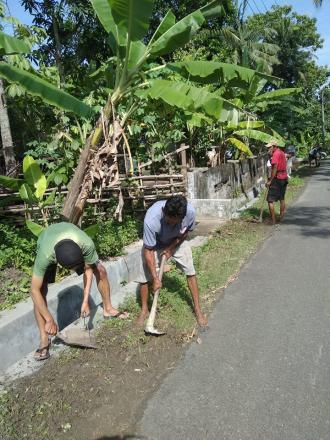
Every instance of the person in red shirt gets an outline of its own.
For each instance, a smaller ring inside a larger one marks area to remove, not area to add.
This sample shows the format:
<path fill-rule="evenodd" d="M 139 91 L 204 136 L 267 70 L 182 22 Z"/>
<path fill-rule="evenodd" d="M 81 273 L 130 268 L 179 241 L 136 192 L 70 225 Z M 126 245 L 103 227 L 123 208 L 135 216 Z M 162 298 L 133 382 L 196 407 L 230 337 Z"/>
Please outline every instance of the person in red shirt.
<path fill-rule="evenodd" d="M 284 151 L 279 148 L 277 141 L 270 141 L 266 146 L 270 155 L 272 156 L 271 163 L 272 167 L 271 171 L 271 175 L 265 185 L 269 188 L 267 198 L 272 224 L 275 225 L 276 221 L 274 205 L 274 202 L 280 201 L 280 221 L 282 221 L 284 216 L 285 210 L 285 194 L 288 181 L 287 168 L 287 163 Z"/>

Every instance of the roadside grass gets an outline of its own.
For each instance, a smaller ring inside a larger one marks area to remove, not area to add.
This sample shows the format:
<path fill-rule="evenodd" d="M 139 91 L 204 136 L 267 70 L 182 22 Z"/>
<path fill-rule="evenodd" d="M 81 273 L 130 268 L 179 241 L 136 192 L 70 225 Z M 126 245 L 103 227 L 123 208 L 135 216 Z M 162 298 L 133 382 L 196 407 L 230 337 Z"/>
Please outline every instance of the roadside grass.
<path fill-rule="evenodd" d="M 24 438 L 31 440 L 78 438 L 74 433 L 77 423 L 76 415 L 84 411 L 90 411 L 94 404 L 100 403 L 94 399 L 100 399 L 100 390 L 107 386 L 106 398 L 116 400 L 105 400 L 104 405 L 117 405 L 116 392 L 134 393 L 130 398 L 136 400 L 135 407 L 139 405 L 142 394 L 149 383 L 160 380 L 158 369 L 173 368 L 167 363 L 171 353 L 173 359 L 174 346 L 181 347 L 186 343 L 194 340 L 198 343 L 198 330 L 193 312 L 191 297 L 188 290 L 185 277 L 173 266 L 170 271 L 164 275 L 163 286 L 160 294 L 155 326 L 168 332 L 162 339 L 145 336 L 143 330 L 134 324 L 140 310 L 139 300 L 134 297 L 128 298 L 120 309 L 130 311 L 130 318 L 125 320 L 117 319 L 106 321 L 97 329 L 97 338 L 99 349 L 95 352 L 71 348 L 62 352 L 58 358 L 52 358 L 39 374 L 24 380 L 21 385 L 17 384 L 0 393 L 0 438 L 4 440 L 16 440 Z M 243 263 L 256 251 L 258 244 L 272 232 L 273 228 L 264 224 L 250 222 L 246 213 L 239 219 L 228 222 L 213 233 L 206 244 L 194 250 L 194 259 L 199 285 L 202 309 L 207 315 L 211 312 L 213 303 L 223 295 L 225 287 L 235 279 Z M 288 205 L 303 186 L 303 179 L 298 176 L 291 179 L 287 192 Z M 127 426 L 126 408 L 118 409 L 120 413 L 115 423 Z M 145 379 L 143 375 L 137 379 L 142 364 L 147 366 L 145 371 L 155 375 Z M 87 403 L 85 397 L 86 389 L 97 390 L 96 394 Z M 258 213 L 259 200 L 256 207 L 250 208 L 249 213 L 250 217 Z M 98 421 L 90 419 L 90 424 Z M 176 359 L 180 355 L 178 350 Z M 137 380 L 142 381 L 139 386 Z M 82 403 L 86 406 L 82 410 Z"/>

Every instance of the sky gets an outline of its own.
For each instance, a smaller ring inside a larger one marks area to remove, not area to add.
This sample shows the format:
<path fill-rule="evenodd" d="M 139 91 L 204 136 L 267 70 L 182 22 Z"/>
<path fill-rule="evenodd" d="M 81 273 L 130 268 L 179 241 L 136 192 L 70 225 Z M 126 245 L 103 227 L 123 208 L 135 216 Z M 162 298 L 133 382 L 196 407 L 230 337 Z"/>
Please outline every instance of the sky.
<path fill-rule="evenodd" d="M 263 13 L 271 8 L 273 4 L 284 5 L 291 4 L 296 12 L 314 17 L 317 19 L 317 25 L 318 31 L 324 40 L 324 47 L 316 52 L 317 57 L 316 62 L 320 65 L 328 65 L 330 68 L 330 28 L 329 24 L 330 16 L 330 0 L 323 0 L 323 4 L 321 8 L 316 8 L 313 3 L 313 0 L 249 0 L 247 14 L 262 12 Z M 31 16 L 25 12 L 23 8 L 20 4 L 20 0 L 7 0 L 6 2 L 12 15 L 19 19 L 25 24 L 31 24 Z M 6 31 L 10 32 L 7 26 Z"/>

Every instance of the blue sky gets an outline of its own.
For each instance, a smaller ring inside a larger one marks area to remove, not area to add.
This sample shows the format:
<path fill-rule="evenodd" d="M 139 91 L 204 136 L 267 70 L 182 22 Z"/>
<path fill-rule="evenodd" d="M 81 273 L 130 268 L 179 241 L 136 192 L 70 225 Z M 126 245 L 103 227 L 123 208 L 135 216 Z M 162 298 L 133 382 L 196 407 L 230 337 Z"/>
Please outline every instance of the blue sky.
<path fill-rule="evenodd" d="M 324 47 L 317 52 L 317 63 L 321 65 L 328 65 L 330 68 L 330 28 L 329 24 L 330 16 L 330 0 L 323 0 L 323 4 L 321 8 L 316 8 L 313 4 L 313 0 L 293 0 L 289 1 L 281 0 L 249 0 L 248 13 L 257 12 L 264 12 L 270 9 L 273 4 L 282 5 L 291 4 L 296 12 L 308 15 L 317 19 L 317 24 L 318 30 L 324 40 Z M 12 15 L 20 19 L 24 24 L 31 24 L 31 18 L 20 5 L 20 0 L 6 0 Z M 7 31 L 11 31 L 8 28 Z"/>

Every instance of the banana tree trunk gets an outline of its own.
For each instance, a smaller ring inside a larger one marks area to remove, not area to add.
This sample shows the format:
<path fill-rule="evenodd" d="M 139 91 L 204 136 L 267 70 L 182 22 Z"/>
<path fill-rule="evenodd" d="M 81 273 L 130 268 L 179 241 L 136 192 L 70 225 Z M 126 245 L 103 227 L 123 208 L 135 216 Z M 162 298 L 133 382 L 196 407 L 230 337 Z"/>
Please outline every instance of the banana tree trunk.
<path fill-rule="evenodd" d="M 16 166 L 16 160 L 15 160 L 13 144 L 10 125 L 8 114 L 3 82 L 0 78 L 0 125 L 2 144 L 2 148 L 5 164 L 5 168 L 6 174 L 10 174 L 10 173 Z"/>
<path fill-rule="evenodd" d="M 103 119 L 101 115 L 93 131 L 87 140 L 84 148 L 82 152 L 75 172 L 70 184 L 68 193 L 62 210 L 61 215 L 65 220 L 75 224 L 78 224 L 83 213 L 86 201 L 92 189 L 93 179 L 93 171 L 97 172 L 100 165 L 96 152 L 99 147 L 101 141 L 104 137 L 103 128 L 109 124 L 109 120 L 112 112 L 112 104 L 110 98 L 103 110 Z M 116 120 L 113 125 L 113 133 L 111 145 L 111 154 L 116 155 L 118 145 L 122 137 L 122 128 Z M 114 168 L 117 168 L 116 163 Z M 113 172 L 118 172 L 118 169 Z"/>

